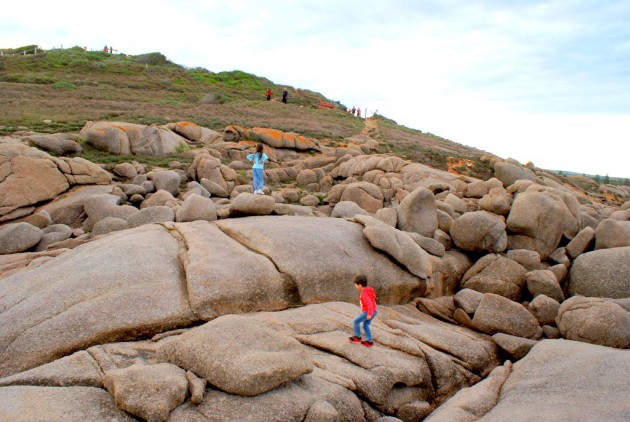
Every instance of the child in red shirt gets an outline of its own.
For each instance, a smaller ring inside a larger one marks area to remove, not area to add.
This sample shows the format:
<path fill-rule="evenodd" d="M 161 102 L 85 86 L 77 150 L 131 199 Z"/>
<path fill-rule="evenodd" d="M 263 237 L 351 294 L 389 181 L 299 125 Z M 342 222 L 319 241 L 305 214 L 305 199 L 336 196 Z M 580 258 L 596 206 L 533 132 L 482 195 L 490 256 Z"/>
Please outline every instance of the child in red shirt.
<path fill-rule="evenodd" d="M 354 319 L 354 331 L 355 335 L 349 338 L 350 342 L 359 343 L 369 348 L 373 346 L 372 336 L 370 326 L 377 314 L 376 295 L 373 288 L 367 286 L 367 279 L 365 276 L 361 275 L 354 278 L 355 287 L 360 293 L 360 302 L 361 314 Z M 363 323 L 366 340 L 361 342 L 361 335 L 360 324 Z"/>

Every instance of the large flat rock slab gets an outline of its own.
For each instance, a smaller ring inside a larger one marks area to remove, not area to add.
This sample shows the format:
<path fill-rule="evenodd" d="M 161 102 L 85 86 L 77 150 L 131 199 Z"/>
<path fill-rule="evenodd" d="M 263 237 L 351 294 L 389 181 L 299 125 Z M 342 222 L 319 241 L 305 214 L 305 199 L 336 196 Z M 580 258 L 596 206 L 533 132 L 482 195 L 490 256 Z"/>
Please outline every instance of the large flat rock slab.
<path fill-rule="evenodd" d="M 316 221 L 308 217 L 297 217 L 276 216 L 274 217 L 252 217 L 245 219 L 230 219 L 217 222 L 217 226 L 229 236 L 251 249 L 271 258 L 280 272 L 290 274 L 296 285 L 301 301 L 306 304 L 334 301 L 356 302 L 356 292 L 352 280 L 358 274 L 366 275 L 370 284 L 377 289 L 379 303 L 406 303 L 413 297 L 420 296 L 425 292 L 426 284 L 418 278 L 401 268 L 385 255 L 375 250 L 362 233 L 363 226 L 343 220 L 323 218 Z"/>

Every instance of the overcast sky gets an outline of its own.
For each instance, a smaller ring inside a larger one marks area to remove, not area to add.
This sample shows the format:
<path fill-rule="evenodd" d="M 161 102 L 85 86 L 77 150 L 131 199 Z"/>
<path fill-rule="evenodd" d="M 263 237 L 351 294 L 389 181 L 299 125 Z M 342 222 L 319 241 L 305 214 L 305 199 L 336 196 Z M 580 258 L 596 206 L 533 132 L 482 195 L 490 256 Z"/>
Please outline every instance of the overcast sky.
<path fill-rule="evenodd" d="M 217 71 L 238 69 L 266 77 L 277 83 L 315 90 L 344 104 L 374 110 L 405 125 L 523 162 L 532 161 L 539 167 L 630 178 L 630 0 L 568 0 L 546 1 L 509 0 L 373 1 L 208 0 L 94 1 L 21 1 L 4 4 L 0 16 L 0 48 L 36 44 L 44 48 L 82 46 L 97 50 L 107 44 L 129 55 L 159 51 L 178 64 Z"/>

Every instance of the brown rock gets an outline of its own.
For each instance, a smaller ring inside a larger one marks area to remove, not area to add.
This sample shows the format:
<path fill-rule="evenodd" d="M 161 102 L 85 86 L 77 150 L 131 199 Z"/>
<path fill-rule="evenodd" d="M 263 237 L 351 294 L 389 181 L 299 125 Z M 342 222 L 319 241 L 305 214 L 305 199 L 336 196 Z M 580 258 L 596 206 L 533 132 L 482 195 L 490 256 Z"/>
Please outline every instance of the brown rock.
<path fill-rule="evenodd" d="M 563 337 L 567 339 L 581 341 L 610 347 L 625 348 L 630 344 L 630 314 L 618 305 L 600 298 L 575 296 L 565 301 L 560 307 L 556 321 L 557 325 Z"/>
<path fill-rule="evenodd" d="M 264 393 L 313 370 L 313 362 L 308 352 L 293 338 L 283 335 L 248 318 L 231 315 L 218 318 L 199 328 L 190 331 L 169 341 L 163 345 L 163 352 L 169 360 L 201 376 L 214 386 L 229 393 L 245 396 L 254 396 Z"/>
<path fill-rule="evenodd" d="M 166 420 L 172 410 L 184 402 L 188 389 L 188 383 L 185 373 L 181 368 L 165 363 L 153 365 L 133 365 L 127 368 L 110 371 L 105 374 L 104 383 L 106 388 L 114 398 L 117 406 L 131 414 L 140 417 L 148 422 L 161 422 Z"/>
<path fill-rule="evenodd" d="M 409 231 L 418 233 L 426 237 L 432 237 L 434 232 L 438 228 L 437 209 L 435 198 L 432 192 L 424 188 L 417 188 L 403 199 L 398 208 L 398 229 L 405 231 Z"/>

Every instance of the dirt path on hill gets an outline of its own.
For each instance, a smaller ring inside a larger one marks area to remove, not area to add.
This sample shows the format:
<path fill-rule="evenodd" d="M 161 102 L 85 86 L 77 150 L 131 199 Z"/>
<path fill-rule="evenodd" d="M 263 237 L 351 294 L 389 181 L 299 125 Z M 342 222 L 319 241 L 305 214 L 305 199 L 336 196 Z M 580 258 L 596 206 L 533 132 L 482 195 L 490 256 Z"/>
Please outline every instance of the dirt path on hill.
<path fill-rule="evenodd" d="M 370 118 L 365 118 L 365 125 L 361 132 L 362 135 L 366 135 L 371 137 L 374 139 L 381 139 L 381 133 L 380 128 L 376 119 Z"/>

